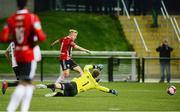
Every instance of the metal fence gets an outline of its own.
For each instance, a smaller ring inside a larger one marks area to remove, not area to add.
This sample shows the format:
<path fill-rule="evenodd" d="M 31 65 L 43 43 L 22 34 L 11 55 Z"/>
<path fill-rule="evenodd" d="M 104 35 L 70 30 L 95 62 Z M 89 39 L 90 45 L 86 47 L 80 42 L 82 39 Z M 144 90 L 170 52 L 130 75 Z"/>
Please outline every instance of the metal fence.
<path fill-rule="evenodd" d="M 100 63 L 104 65 L 104 69 L 102 72 L 101 79 L 104 81 L 140 81 L 140 59 L 137 57 L 135 52 L 130 52 L 124 51 L 126 52 L 106 51 L 92 51 L 92 54 L 87 54 L 83 52 L 75 51 L 73 53 L 73 58 L 82 68 L 87 64 L 100 64 Z M 59 69 L 61 68 L 58 59 L 59 51 L 42 51 L 42 59 L 40 63 L 38 63 L 37 75 L 36 79 L 43 81 L 44 80 L 54 80 L 60 75 L 62 71 Z M 10 66 L 3 55 L 4 51 L 0 51 L 0 75 L 1 79 L 11 78 L 14 75 L 8 75 L 13 73 Z M 70 78 L 75 77 L 79 74 L 76 74 L 78 73 L 72 72 Z M 4 68 L 6 71 L 2 72 Z"/>
<path fill-rule="evenodd" d="M 136 57 L 135 53 L 131 52 L 122 52 L 118 54 L 117 52 L 97 52 L 94 54 L 90 55 L 80 52 L 76 52 L 74 53 L 73 54 L 73 59 L 78 62 L 78 64 L 82 67 L 87 64 L 98 64 L 100 63 L 104 65 L 104 68 L 100 77 L 103 81 L 125 81 L 146 82 L 157 82 L 160 80 L 161 74 L 159 60 L 163 58 L 152 58 L 146 57 L 142 58 Z M 37 75 L 36 79 L 41 81 L 48 80 L 55 80 L 61 74 L 60 65 L 58 59 L 58 51 L 44 51 L 43 54 L 41 62 L 38 64 Z M 5 58 L 2 54 L 4 53 L 0 51 L 0 78 L 3 79 L 14 79 L 11 77 L 14 77 L 13 72 L 7 62 Z M 171 81 L 174 82 L 179 82 L 180 80 L 180 58 L 165 58 L 169 60 L 170 60 L 171 72 Z M 72 79 L 73 77 L 77 77 L 78 74 L 72 71 L 71 76 L 68 80 Z M 4 72 L 2 71 L 4 67 L 9 70 Z"/>
<path fill-rule="evenodd" d="M 170 61 L 170 69 L 171 81 L 174 82 L 179 82 L 180 80 L 180 58 L 156 58 L 144 57 L 146 58 L 142 58 L 142 82 L 159 82 L 160 79 L 162 75 L 161 70 L 160 60 L 166 60 Z M 167 72 L 165 69 L 165 77 L 167 77 Z M 165 80 L 166 82 L 166 79 Z"/>
<path fill-rule="evenodd" d="M 82 67 L 87 64 L 96 64 L 100 63 L 104 65 L 104 68 L 101 74 L 101 80 L 106 81 L 112 82 L 113 81 L 135 81 L 140 82 L 140 59 L 137 57 L 127 57 L 109 56 L 73 56 L 73 59 L 77 61 L 78 59 L 78 64 Z M 47 68 L 53 63 L 46 63 L 46 60 L 51 60 L 49 59 L 58 58 L 55 56 L 44 56 L 42 57 L 41 66 L 41 81 L 45 80 L 44 79 L 44 77 L 46 77 L 48 73 Z M 57 77 L 62 72 L 61 70 L 59 74 L 58 72 L 59 70 L 55 73 Z M 84 61 L 88 63 L 81 62 L 83 61 L 81 60 L 86 60 Z M 58 60 L 57 62 L 54 63 L 58 63 Z"/>

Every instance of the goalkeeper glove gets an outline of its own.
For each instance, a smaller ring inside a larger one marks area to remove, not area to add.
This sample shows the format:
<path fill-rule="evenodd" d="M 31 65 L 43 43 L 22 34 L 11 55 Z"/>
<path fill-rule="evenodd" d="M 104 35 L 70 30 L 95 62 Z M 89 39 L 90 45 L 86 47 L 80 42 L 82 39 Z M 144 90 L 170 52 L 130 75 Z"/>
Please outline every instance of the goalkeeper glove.
<path fill-rule="evenodd" d="M 93 69 L 97 69 L 101 71 L 104 67 L 102 64 L 97 64 L 99 65 L 95 65 L 94 64 Z"/>
<path fill-rule="evenodd" d="M 113 89 L 112 88 L 109 92 L 117 96 L 118 95 L 118 91 L 117 91 Z"/>

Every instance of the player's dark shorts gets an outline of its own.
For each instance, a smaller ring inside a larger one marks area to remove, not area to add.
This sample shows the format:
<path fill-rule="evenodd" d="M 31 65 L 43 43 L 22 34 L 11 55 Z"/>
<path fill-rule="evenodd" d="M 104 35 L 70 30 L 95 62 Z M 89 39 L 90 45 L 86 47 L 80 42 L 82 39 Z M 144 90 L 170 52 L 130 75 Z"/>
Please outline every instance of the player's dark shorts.
<path fill-rule="evenodd" d="M 64 83 L 64 96 L 73 96 L 77 95 L 78 91 L 77 90 L 77 86 L 75 82 L 71 82 L 69 83 Z"/>
<path fill-rule="evenodd" d="M 14 72 L 16 76 L 17 80 L 19 80 L 19 73 L 18 66 L 14 67 L 13 68 Z"/>
<path fill-rule="evenodd" d="M 73 68 L 79 66 L 71 59 L 69 60 L 60 60 L 61 68 L 62 66 L 63 71 L 69 69 L 73 70 Z"/>
<path fill-rule="evenodd" d="M 16 63 L 18 64 L 17 68 L 17 72 L 16 72 L 18 75 L 19 80 L 27 80 L 28 81 L 33 79 L 35 74 L 36 66 L 36 62 L 34 61 L 30 62 L 20 62 Z"/>

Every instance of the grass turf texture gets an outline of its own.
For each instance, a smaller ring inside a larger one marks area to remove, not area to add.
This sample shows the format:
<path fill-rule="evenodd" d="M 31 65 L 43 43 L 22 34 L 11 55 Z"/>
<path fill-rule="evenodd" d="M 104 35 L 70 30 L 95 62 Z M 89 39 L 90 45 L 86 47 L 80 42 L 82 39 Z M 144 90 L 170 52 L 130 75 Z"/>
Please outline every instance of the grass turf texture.
<path fill-rule="evenodd" d="M 33 111 L 88 111 L 133 111 L 180 111 L 180 105 L 179 107 L 180 101 L 180 95 L 179 91 L 180 87 L 180 84 L 173 84 L 171 85 L 175 85 L 177 89 L 177 93 L 175 95 L 171 96 L 166 93 L 166 88 L 170 85 L 165 83 L 164 84 L 152 83 L 122 83 L 115 82 L 111 83 L 100 83 L 103 85 L 110 88 L 113 88 L 119 91 L 119 95 L 115 96 L 111 94 L 105 93 L 99 91 L 93 90 L 91 90 L 87 92 L 81 93 L 74 97 L 51 97 L 47 98 L 43 95 L 52 91 L 45 89 L 36 89 L 34 93 L 32 101 L 30 110 Z M 10 98 L 10 94 L 11 94 L 13 90 L 12 88 L 8 88 L 7 93 L 3 96 L 1 93 L 0 98 L 0 111 L 5 111 L 5 109 Z"/>
<path fill-rule="evenodd" d="M 83 47 L 87 48 L 91 50 L 99 50 L 104 51 L 108 50 L 112 51 L 116 51 L 120 50 L 125 51 L 132 50 L 132 47 L 128 44 L 126 40 L 122 28 L 121 30 L 121 26 L 116 20 L 109 16 L 105 15 L 86 14 L 84 13 L 63 12 L 62 12 L 41 12 L 43 13 L 38 13 L 39 18 L 40 17 L 43 29 L 47 35 L 48 39 L 42 44 L 41 45 L 41 49 L 45 50 L 50 49 L 50 43 L 55 40 L 61 37 L 68 35 L 69 31 L 69 29 L 75 29 L 79 31 L 78 38 L 77 37 L 76 43 Z M 1 32 L 4 22 L 5 24 L 5 19 L 1 19 L 0 22 L 0 30 Z M 0 48 L 2 49 L 6 49 L 7 45 L 4 45 L 0 44 Z M 55 50 L 59 50 L 59 44 L 54 47 Z"/>

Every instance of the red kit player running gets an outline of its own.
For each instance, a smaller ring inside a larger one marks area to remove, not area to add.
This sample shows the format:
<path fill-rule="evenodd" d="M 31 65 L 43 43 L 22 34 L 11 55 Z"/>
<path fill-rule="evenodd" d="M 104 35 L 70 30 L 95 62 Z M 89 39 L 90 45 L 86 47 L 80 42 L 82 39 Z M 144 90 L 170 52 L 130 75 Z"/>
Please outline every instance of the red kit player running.
<path fill-rule="evenodd" d="M 69 69 L 79 72 L 81 76 L 83 73 L 83 71 L 80 66 L 77 65 L 72 59 L 71 53 L 72 49 L 73 48 L 78 49 L 82 51 L 84 51 L 88 53 L 90 53 L 90 51 L 79 46 L 74 42 L 77 37 L 78 33 L 76 30 L 72 29 L 70 29 L 69 32 L 70 32 L 68 36 L 62 38 L 55 41 L 51 44 L 51 48 L 52 47 L 56 44 L 58 43 L 61 44 L 60 50 L 60 54 L 59 58 L 60 62 L 63 72 L 63 74 L 57 79 L 56 83 L 60 82 L 65 79 L 63 78 L 69 77 Z"/>

